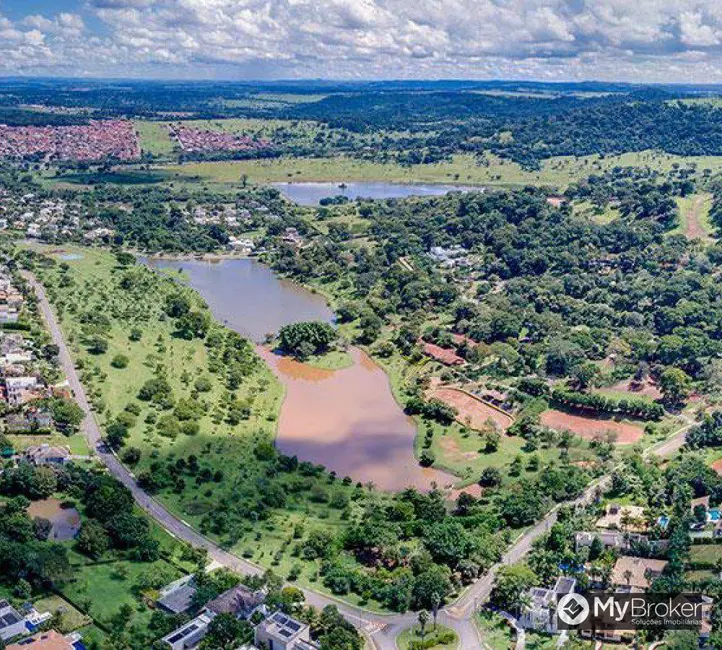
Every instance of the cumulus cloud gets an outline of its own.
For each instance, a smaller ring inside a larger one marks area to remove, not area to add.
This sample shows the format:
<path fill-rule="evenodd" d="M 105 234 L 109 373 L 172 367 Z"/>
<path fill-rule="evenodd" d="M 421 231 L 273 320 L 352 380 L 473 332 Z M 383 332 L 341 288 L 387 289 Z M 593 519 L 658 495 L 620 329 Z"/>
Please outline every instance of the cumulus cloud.
<path fill-rule="evenodd" d="M 155 74 L 255 77 L 405 78 L 410 77 L 533 77 L 545 79 L 572 79 L 587 78 L 662 81 L 722 81 L 722 5 L 716 0 L 510 0 L 77 0 L 79 11 L 51 16 L 30 15 L 18 23 L 0 20 L 0 55 L 4 44 L 24 40 L 28 49 L 21 59 L 6 59 L 1 66 L 22 71 L 22 66 L 61 65 L 72 71 L 73 65 L 97 74 Z M 82 12 L 105 23 L 103 33 L 89 38 Z"/>

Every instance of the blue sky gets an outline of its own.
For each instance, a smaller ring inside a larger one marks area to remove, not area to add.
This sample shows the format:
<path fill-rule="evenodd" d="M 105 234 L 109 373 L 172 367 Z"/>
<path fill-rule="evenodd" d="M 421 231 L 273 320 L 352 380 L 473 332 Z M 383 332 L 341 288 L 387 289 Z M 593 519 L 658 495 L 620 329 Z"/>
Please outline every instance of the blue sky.
<path fill-rule="evenodd" d="M 588 79 L 661 82 L 722 82 L 722 4 L 717 0 L 429 0 L 0 0 L 0 75 L 36 75 L 243 79 L 308 78 L 372 79 L 377 78 L 507 78 L 553 80 L 579 80 Z"/>

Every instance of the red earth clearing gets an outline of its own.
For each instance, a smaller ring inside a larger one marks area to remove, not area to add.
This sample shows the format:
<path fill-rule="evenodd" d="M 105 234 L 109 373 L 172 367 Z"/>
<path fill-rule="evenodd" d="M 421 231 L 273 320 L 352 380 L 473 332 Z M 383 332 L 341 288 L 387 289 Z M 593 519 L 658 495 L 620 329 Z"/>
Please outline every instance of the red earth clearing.
<path fill-rule="evenodd" d="M 722 457 L 711 464 L 711 468 L 717 473 L 722 475 Z"/>
<path fill-rule="evenodd" d="M 617 445 L 632 444 L 638 441 L 644 434 L 643 429 L 636 425 L 620 422 L 610 419 L 582 416 L 551 409 L 542 413 L 540 420 L 544 425 L 557 430 L 568 430 L 586 439 L 592 439 L 598 436 L 603 436 L 610 431 L 614 432 L 617 436 Z"/>
<path fill-rule="evenodd" d="M 430 390 L 429 397 L 436 398 L 458 410 L 457 421 L 474 429 L 479 430 L 483 429 L 487 420 L 491 419 L 502 432 L 508 429 L 513 422 L 513 417 L 496 409 L 470 394 L 456 388 L 443 387 Z"/>

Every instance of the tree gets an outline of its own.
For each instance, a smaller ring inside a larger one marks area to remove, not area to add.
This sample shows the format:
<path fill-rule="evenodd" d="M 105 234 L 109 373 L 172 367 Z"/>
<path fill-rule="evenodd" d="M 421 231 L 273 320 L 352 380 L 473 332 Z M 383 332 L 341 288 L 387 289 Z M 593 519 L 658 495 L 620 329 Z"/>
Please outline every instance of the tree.
<path fill-rule="evenodd" d="M 487 467 L 482 472 L 478 483 L 483 487 L 495 487 L 501 484 L 502 478 L 500 470 L 496 467 Z"/>
<path fill-rule="evenodd" d="M 111 361 L 111 366 L 118 369 L 123 369 L 127 367 L 129 363 L 129 359 L 126 355 L 120 354 L 116 354 Z"/>
<path fill-rule="evenodd" d="M 496 606 L 504 610 L 509 610 L 513 611 L 518 608 L 518 604 L 522 593 L 538 583 L 537 574 L 527 565 L 523 563 L 513 565 L 501 567 L 495 577 L 494 585 L 490 597 L 491 602 Z"/>
<path fill-rule="evenodd" d="M 178 319 L 176 323 L 176 335 L 184 339 L 189 340 L 196 338 L 201 339 L 205 337 L 210 327 L 211 320 L 208 312 L 190 311 Z"/>
<path fill-rule="evenodd" d="M 428 527 L 423 542 L 435 561 L 454 568 L 463 560 L 467 558 L 472 548 L 472 542 L 463 526 L 456 521 L 449 520 L 433 524 Z"/>
<path fill-rule="evenodd" d="M 420 635 L 423 643 L 424 637 L 425 639 L 426 626 L 429 620 L 429 613 L 423 609 L 418 612 L 417 618 L 419 623 L 420 631 Z"/>
<path fill-rule="evenodd" d="M 85 414 L 83 410 L 73 401 L 60 398 L 55 398 L 50 401 L 50 408 L 53 420 L 59 428 L 65 428 L 76 429 L 83 421 Z"/>
<path fill-rule="evenodd" d="M 87 341 L 87 348 L 90 353 L 96 355 L 104 354 L 108 349 L 108 343 L 107 339 L 101 336 L 91 336 Z"/>
<path fill-rule="evenodd" d="M 92 519 L 88 519 L 83 525 L 77 537 L 77 544 L 79 551 L 94 559 L 100 558 L 109 548 L 109 540 L 106 532 L 103 526 L 98 522 Z"/>
<path fill-rule="evenodd" d="M 231 613 L 220 613 L 213 619 L 208 627 L 208 631 L 206 635 L 203 639 L 200 646 L 201 650 L 225 650 L 228 648 L 236 647 L 241 641 L 249 640 L 251 635 L 251 627 L 249 623 L 238 619 Z"/>
<path fill-rule="evenodd" d="M 691 386 L 691 378 L 681 369 L 672 367 L 664 370 L 660 377 L 659 381 L 660 387 L 666 401 L 673 406 L 678 406 L 688 397 Z"/>
<path fill-rule="evenodd" d="M 295 323 L 281 327 L 278 334 L 280 351 L 300 359 L 304 359 L 316 354 L 323 354 L 327 352 L 331 344 L 337 337 L 335 330 L 327 323 L 316 321 Z"/>
<path fill-rule="evenodd" d="M 429 609 L 433 610 L 437 609 L 451 591 L 450 570 L 446 567 L 434 564 L 432 564 L 429 568 L 418 575 L 414 578 L 412 586 L 412 607 L 415 609 Z"/>

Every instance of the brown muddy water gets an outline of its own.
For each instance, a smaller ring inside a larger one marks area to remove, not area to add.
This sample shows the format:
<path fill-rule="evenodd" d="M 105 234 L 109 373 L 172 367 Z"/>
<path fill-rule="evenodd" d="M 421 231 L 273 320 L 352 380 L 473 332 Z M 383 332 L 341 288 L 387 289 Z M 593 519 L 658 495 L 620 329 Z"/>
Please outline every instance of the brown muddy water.
<path fill-rule="evenodd" d="M 354 481 L 371 482 L 380 490 L 396 491 L 411 486 L 428 491 L 434 482 L 441 488 L 450 486 L 455 480 L 453 476 L 433 469 L 420 467 L 414 455 L 415 425 L 395 401 L 385 372 L 361 350 L 351 347 L 352 366 L 339 370 L 319 369 L 273 353 L 259 344 L 256 349 L 285 387 L 285 397 L 278 422 L 277 445 L 282 452 L 324 466 L 341 477 L 350 476 Z M 307 320 L 333 321 L 333 314 L 323 298 L 294 283 L 280 279 L 267 267 L 251 259 L 212 262 L 195 260 L 153 260 L 150 264 L 156 268 L 179 269 L 185 272 L 191 286 L 201 294 L 217 319 L 258 343 L 285 324 Z"/>

